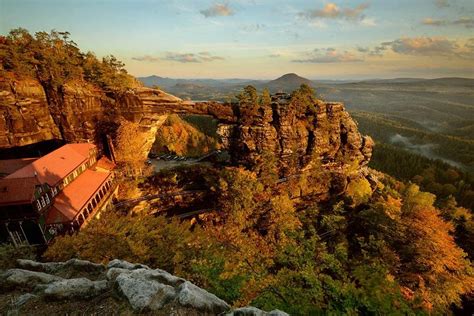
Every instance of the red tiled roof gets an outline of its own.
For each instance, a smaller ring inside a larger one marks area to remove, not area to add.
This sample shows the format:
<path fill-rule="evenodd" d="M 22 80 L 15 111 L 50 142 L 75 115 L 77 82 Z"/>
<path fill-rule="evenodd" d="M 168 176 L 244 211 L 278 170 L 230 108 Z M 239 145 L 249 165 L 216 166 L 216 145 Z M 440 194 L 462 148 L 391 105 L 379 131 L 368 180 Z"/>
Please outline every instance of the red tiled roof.
<path fill-rule="evenodd" d="M 0 160 L 0 177 L 3 175 L 8 175 L 35 161 L 38 158 L 23 158 L 19 159 L 14 159 Z"/>
<path fill-rule="evenodd" d="M 54 203 L 47 216 L 46 223 L 48 224 L 59 223 L 68 221 L 72 221 L 85 205 L 88 200 L 93 197 L 95 193 L 111 174 L 110 172 L 101 172 L 88 169 L 85 171 L 54 198 Z"/>
<path fill-rule="evenodd" d="M 26 204 L 32 202 L 35 190 L 35 186 L 39 184 L 36 178 L 31 177 L 29 178 L 0 179 L 0 205 Z"/>
<path fill-rule="evenodd" d="M 85 157 L 89 157 L 90 150 L 94 149 L 96 147 L 94 144 L 88 143 L 73 143 L 65 145 L 68 146 L 75 150 L 77 152 Z"/>
<path fill-rule="evenodd" d="M 96 168 L 108 170 L 110 171 L 114 169 L 116 165 L 116 164 L 111 161 L 111 160 L 104 156 L 102 156 L 97 162 L 97 163 L 95 166 Z"/>
<path fill-rule="evenodd" d="M 6 178 L 20 178 L 35 177 L 35 171 L 38 179 L 41 183 L 47 183 L 51 186 L 54 186 L 89 158 L 89 150 L 94 149 L 95 145 L 87 143 L 82 143 L 80 144 L 68 144 L 36 160 L 30 164 L 5 177 Z"/>

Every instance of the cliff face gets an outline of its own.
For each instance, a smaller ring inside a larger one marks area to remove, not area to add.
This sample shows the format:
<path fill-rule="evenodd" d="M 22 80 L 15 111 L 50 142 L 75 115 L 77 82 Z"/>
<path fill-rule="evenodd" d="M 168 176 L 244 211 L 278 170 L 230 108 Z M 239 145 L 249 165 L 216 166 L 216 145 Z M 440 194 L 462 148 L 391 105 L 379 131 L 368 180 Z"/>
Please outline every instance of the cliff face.
<path fill-rule="evenodd" d="M 122 93 L 107 93 L 97 87 L 81 81 L 67 83 L 58 89 L 44 87 L 35 79 L 26 79 L 0 78 L 0 149 L 27 145 L 51 139 L 62 139 L 69 142 L 94 141 L 101 130 L 103 122 L 114 121 L 121 116 L 129 120 L 140 123 L 144 128 L 149 130 L 151 139 L 154 130 L 165 121 L 167 115 L 174 113 L 190 113 L 208 115 L 216 117 L 224 122 L 233 122 L 235 118 L 230 107 L 213 102 L 185 102 L 174 96 L 157 89 L 138 87 Z"/>
<path fill-rule="evenodd" d="M 272 96 L 271 106 L 260 107 L 254 111 L 243 111 L 229 105 L 215 102 L 195 102 L 184 101 L 160 90 L 142 87 L 134 88 L 122 93 L 107 93 L 98 88 L 83 82 L 70 82 L 56 90 L 45 88 L 36 80 L 19 80 L 0 78 L 0 149 L 25 145 L 51 139 L 63 139 L 70 142 L 93 141 L 103 132 L 104 124 L 116 122 L 120 116 L 138 123 L 149 132 L 149 146 L 144 151 L 145 156 L 154 143 L 156 132 L 170 114 L 192 113 L 212 116 L 218 119 L 220 123 L 218 131 L 222 138 L 223 147 L 228 148 L 233 162 L 251 168 L 261 162 L 262 153 L 271 152 L 275 157 L 280 178 L 288 178 L 321 166 L 331 175 L 326 182 L 330 183 L 330 187 L 321 188 L 320 192 L 327 192 L 331 189 L 337 191 L 343 190 L 347 184 L 347 178 L 358 176 L 362 167 L 367 164 L 371 156 L 373 143 L 370 137 L 362 137 L 358 131 L 357 126 L 341 103 L 327 102 L 316 100 L 312 104 L 303 106 L 291 101 L 290 95 L 280 94 Z"/>
<path fill-rule="evenodd" d="M 358 130 L 357 125 L 345 110 L 343 104 L 318 100 L 308 106 L 303 106 L 291 101 L 291 96 L 284 94 L 273 95 L 271 106 L 260 107 L 252 112 L 244 111 L 238 114 L 238 123 L 233 129 L 233 133 L 226 131 L 227 135 L 231 134 L 230 144 L 233 159 L 237 163 L 251 168 L 259 163 L 263 152 L 270 153 L 276 160 L 277 169 L 281 181 L 286 182 L 303 174 L 314 175 L 313 169 L 317 171 L 320 186 L 300 187 L 294 195 L 338 193 L 342 193 L 351 180 L 362 177 L 363 168 L 369 161 L 372 154 L 373 141 L 370 137 L 361 135 Z"/>
<path fill-rule="evenodd" d="M 46 94 L 42 86 L 36 80 L 9 81 L 5 79 L 0 79 L 0 148 L 19 146 L 38 142 L 51 139 L 60 138 L 60 132 L 58 127 L 53 120 L 49 108 Z"/>

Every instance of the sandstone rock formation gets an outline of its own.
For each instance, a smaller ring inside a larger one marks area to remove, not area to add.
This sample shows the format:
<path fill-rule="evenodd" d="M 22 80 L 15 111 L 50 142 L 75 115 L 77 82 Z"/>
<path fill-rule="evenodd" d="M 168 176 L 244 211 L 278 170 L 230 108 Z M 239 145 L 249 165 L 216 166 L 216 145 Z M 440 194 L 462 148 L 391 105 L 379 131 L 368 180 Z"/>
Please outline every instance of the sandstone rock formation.
<path fill-rule="evenodd" d="M 221 128 L 231 149 L 231 155 L 235 163 L 243 165 L 251 169 L 262 162 L 262 154 L 269 153 L 274 157 L 281 184 L 304 175 L 316 177 L 318 181 L 312 181 L 312 186 L 301 185 L 298 187 L 290 186 L 292 196 L 304 196 L 310 194 L 320 195 L 322 199 L 331 195 L 343 193 L 349 181 L 365 176 L 364 170 L 372 155 L 373 140 L 369 137 L 360 135 L 357 125 L 344 108 L 343 103 L 329 102 L 314 99 L 311 104 L 303 104 L 292 101 L 290 95 L 281 93 L 272 96 L 271 106 L 259 106 L 258 110 L 248 111 L 242 111 L 237 114 L 237 124 L 233 127 Z"/>
<path fill-rule="evenodd" d="M 309 108 L 296 105 L 291 102 L 291 96 L 284 94 L 277 94 L 272 97 L 272 107 L 261 107 L 257 112 L 250 115 L 244 112 L 238 117 L 239 123 L 235 128 L 233 140 L 233 144 L 235 151 L 234 158 L 238 163 L 251 167 L 263 152 L 268 151 L 274 154 L 278 161 L 282 176 L 287 176 L 310 167 L 318 160 L 323 164 L 341 166 L 354 163 L 360 166 L 366 165 L 371 157 L 373 142 L 368 136 L 361 136 L 356 124 L 345 109 L 342 103 L 326 102 L 319 100 Z"/>
<path fill-rule="evenodd" d="M 147 155 L 154 143 L 157 131 L 170 114 L 197 114 L 211 116 L 219 120 L 218 133 L 221 137 L 222 148 L 228 148 L 233 162 L 251 168 L 261 162 L 262 153 L 271 152 L 277 161 L 279 177 L 287 180 L 308 170 L 319 169 L 324 172 L 320 187 L 314 186 L 310 188 L 302 187 L 292 195 L 342 193 L 351 179 L 363 176 L 360 172 L 369 161 L 372 153 L 373 140 L 369 137 L 360 135 L 357 126 L 341 103 L 313 100 L 313 104 L 302 106 L 292 102 L 289 95 L 280 93 L 272 96 L 271 106 L 261 107 L 255 112 L 240 111 L 236 105 L 213 102 L 197 102 L 185 101 L 157 89 L 139 87 L 123 92 L 106 92 L 84 82 L 70 82 L 53 91 L 44 87 L 36 80 L 19 80 L 0 78 L 0 149 L 24 145 L 50 139 L 63 139 L 67 141 L 100 141 L 104 133 L 109 133 L 120 117 L 136 122 L 147 132 L 147 145 L 143 147 L 143 155 Z"/>
<path fill-rule="evenodd" d="M 117 314 L 119 310 L 113 310 L 114 306 L 120 306 L 121 302 L 126 303 L 130 312 L 149 312 L 159 315 L 218 315 L 222 314 L 231 315 L 267 315 L 284 316 L 289 314 L 276 310 L 269 313 L 253 307 L 245 307 L 232 310 L 226 302 L 186 280 L 175 276 L 163 270 L 150 268 L 144 265 L 131 263 L 117 259 L 113 260 L 106 266 L 82 260 L 72 259 L 66 262 L 55 262 L 41 263 L 29 260 L 18 260 L 18 268 L 8 270 L 0 274 L 0 302 L 5 302 L 4 297 L 11 298 L 6 306 L 0 306 L 3 311 L 16 311 L 21 314 L 24 309 L 28 311 L 33 306 L 45 306 L 52 309 L 50 305 L 82 301 L 87 302 L 96 297 L 109 302 L 109 311 Z M 48 313 L 44 309 L 41 313 Z"/>
<path fill-rule="evenodd" d="M 119 116 L 138 123 L 146 130 L 150 130 L 152 134 L 166 118 L 167 114 L 178 113 L 192 113 L 215 116 L 227 122 L 234 119 L 233 114 L 230 108 L 214 102 L 207 102 L 195 103 L 183 100 L 157 89 L 139 87 L 123 92 L 106 92 L 92 85 L 82 81 L 69 82 L 56 90 L 43 86 L 36 79 L 22 79 L 0 78 L 0 148 L 7 148 L 26 145 L 53 139 L 62 139 L 69 142 L 96 141 L 101 132 L 103 122 L 116 122 Z"/>

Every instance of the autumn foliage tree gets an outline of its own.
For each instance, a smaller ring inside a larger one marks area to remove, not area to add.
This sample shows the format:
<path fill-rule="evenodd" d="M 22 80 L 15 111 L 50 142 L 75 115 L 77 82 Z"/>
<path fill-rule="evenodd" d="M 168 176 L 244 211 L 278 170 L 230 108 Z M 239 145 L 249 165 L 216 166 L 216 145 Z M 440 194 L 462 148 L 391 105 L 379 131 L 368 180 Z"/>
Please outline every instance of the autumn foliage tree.
<path fill-rule="evenodd" d="M 99 61 L 92 52 L 85 53 L 81 52 L 77 45 L 70 37 L 70 33 L 66 31 L 36 32 L 33 36 L 24 28 L 18 28 L 10 31 L 7 36 L 0 36 L 0 72 L 3 76 L 9 73 L 21 77 L 28 77 L 37 79 L 48 88 L 56 90 L 70 80 L 85 80 L 107 90 L 122 91 L 136 85 L 134 78 L 127 73 L 122 62 L 112 55 L 104 57 Z"/>
<path fill-rule="evenodd" d="M 122 167 L 126 174 L 135 177 L 141 175 L 145 167 L 145 163 L 147 156 L 146 150 L 147 142 L 146 134 L 140 127 L 138 123 L 122 119 L 120 122 L 115 141 L 116 156 L 118 164 Z"/>

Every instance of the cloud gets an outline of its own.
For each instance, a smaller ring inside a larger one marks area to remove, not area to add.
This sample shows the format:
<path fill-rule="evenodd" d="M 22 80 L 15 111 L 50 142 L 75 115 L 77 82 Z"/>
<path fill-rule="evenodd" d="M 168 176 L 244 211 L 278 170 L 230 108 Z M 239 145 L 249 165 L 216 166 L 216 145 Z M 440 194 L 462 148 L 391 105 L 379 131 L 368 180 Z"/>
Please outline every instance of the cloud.
<path fill-rule="evenodd" d="M 422 24 L 426 25 L 437 26 L 442 26 L 447 24 L 447 21 L 443 20 L 438 20 L 430 18 L 425 18 L 424 20 L 423 18 Z"/>
<path fill-rule="evenodd" d="M 321 9 L 310 10 L 307 12 L 302 12 L 298 15 L 311 19 L 344 19 L 356 21 L 361 21 L 365 19 L 364 11 L 369 7 L 369 4 L 366 2 L 359 5 L 353 8 L 345 7 L 346 8 L 341 8 L 334 3 L 329 2 Z"/>
<path fill-rule="evenodd" d="M 209 52 L 205 51 L 206 52 L 200 52 L 196 54 L 194 53 L 183 53 L 167 52 L 164 58 L 163 59 L 165 60 L 174 61 L 182 63 L 196 63 L 209 62 L 217 60 L 224 60 L 224 58 L 219 56 L 215 56 L 213 55 Z"/>
<path fill-rule="evenodd" d="M 447 0 L 435 0 L 435 5 L 439 8 L 445 8 L 450 6 L 449 1 Z"/>
<path fill-rule="evenodd" d="M 241 27 L 243 31 L 251 33 L 252 32 L 257 32 L 264 29 L 266 26 L 267 25 L 263 24 L 258 23 L 256 24 L 245 25 Z"/>
<path fill-rule="evenodd" d="M 401 38 L 391 42 L 386 42 L 381 44 L 382 47 L 389 47 L 395 52 L 401 54 L 412 55 L 435 56 L 433 55 L 444 56 L 449 56 L 457 54 L 458 44 L 454 41 L 443 38 L 419 37 L 414 38 Z"/>
<path fill-rule="evenodd" d="M 142 56 L 132 57 L 131 59 L 136 61 L 147 62 L 156 62 L 160 61 L 160 58 L 158 57 L 153 56 L 149 55 L 146 55 Z"/>
<path fill-rule="evenodd" d="M 368 47 L 357 47 L 357 51 L 361 53 L 365 54 L 369 56 L 373 56 L 382 57 L 385 50 L 386 51 L 388 47 L 386 44 L 388 43 L 383 43 L 380 45 L 376 46 L 372 48 Z"/>
<path fill-rule="evenodd" d="M 377 25 L 376 21 L 374 20 L 376 19 L 370 18 L 363 18 L 360 22 L 361 25 L 372 27 Z"/>
<path fill-rule="evenodd" d="M 455 57 L 465 59 L 474 59 L 474 37 L 464 41 L 458 40 L 452 40 L 440 37 L 415 37 L 413 38 L 405 37 L 391 41 L 383 42 L 376 46 L 372 47 L 357 47 L 356 51 L 364 56 L 375 56 L 382 57 L 386 51 L 392 51 L 398 54 L 406 55 Z"/>
<path fill-rule="evenodd" d="M 334 48 L 323 48 L 321 49 L 314 49 L 313 51 L 306 53 L 304 57 L 299 59 L 292 60 L 293 62 L 302 63 L 336 63 L 357 62 L 361 62 L 364 60 L 354 54 L 347 51 L 339 51 Z"/>
<path fill-rule="evenodd" d="M 440 20 L 429 18 L 425 18 L 422 22 L 422 24 L 432 26 L 446 26 L 451 25 L 458 26 L 463 26 L 467 28 L 474 28 L 474 18 L 468 17 L 462 17 L 460 18 L 455 20 L 449 21 L 451 20 Z"/>
<path fill-rule="evenodd" d="M 461 25 L 467 28 L 474 28 L 474 18 L 470 17 L 463 17 L 451 22 L 453 23 L 450 24 L 457 25 Z"/>
<path fill-rule="evenodd" d="M 217 3 L 206 9 L 200 11 L 200 13 L 206 17 L 206 18 L 210 17 L 221 16 L 229 16 L 234 15 L 234 11 L 229 6 L 227 3 Z"/>

